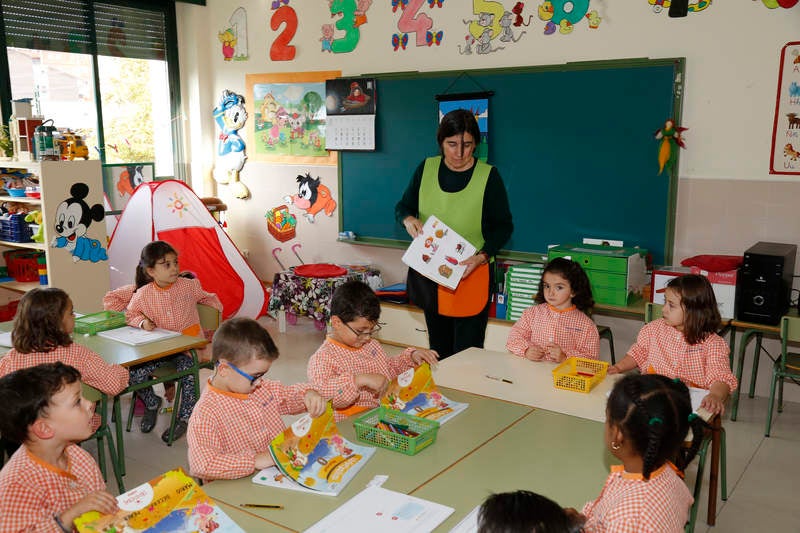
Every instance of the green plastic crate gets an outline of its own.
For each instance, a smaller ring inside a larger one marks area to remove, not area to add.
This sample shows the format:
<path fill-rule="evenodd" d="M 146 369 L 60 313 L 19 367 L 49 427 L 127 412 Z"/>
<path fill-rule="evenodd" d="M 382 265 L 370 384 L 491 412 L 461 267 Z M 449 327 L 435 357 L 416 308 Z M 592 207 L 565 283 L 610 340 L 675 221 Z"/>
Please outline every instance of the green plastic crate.
<path fill-rule="evenodd" d="M 381 406 L 356 419 L 354 425 L 357 439 L 366 443 L 402 453 L 408 455 L 414 455 L 435 442 L 439 427 L 439 422 L 418 417 Z M 407 426 L 409 430 L 419 434 L 415 437 L 408 436 L 383 430 L 374 426 L 381 421 Z"/>
<path fill-rule="evenodd" d="M 118 328 L 126 325 L 126 321 L 125 314 L 117 311 L 104 311 L 86 315 L 76 318 L 74 330 L 76 333 L 94 335 L 101 331 Z"/>

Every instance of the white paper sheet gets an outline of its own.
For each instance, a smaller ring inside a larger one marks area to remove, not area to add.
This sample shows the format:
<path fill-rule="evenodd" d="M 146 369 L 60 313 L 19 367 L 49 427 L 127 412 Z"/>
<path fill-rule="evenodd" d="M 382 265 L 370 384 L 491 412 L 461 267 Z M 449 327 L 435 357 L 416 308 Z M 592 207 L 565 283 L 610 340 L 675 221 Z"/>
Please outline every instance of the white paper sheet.
<path fill-rule="evenodd" d="M 130 345 L 140 345 L 158 341 L 182 335 L 182 333 L 158 328 L 151 331 L 147 331 L 143 329 L 129 326 L 118 328 L 97 333 L 98 336 L 110 339 Z"/>

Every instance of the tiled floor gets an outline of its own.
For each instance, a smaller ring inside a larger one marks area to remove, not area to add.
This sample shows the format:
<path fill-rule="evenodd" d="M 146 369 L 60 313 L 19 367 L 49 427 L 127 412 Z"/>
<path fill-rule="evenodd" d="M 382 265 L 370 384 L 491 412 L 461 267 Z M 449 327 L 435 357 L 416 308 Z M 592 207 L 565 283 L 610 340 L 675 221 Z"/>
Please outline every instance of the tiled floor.
<path fill-rule="evenodd" d="M 763 434 L 767 400 L 762 398 L 749 399 L 745 396 L 741 400 L 738 420 L 734 422 L 726 421 L 728 452 L 728 500 L 718 502 L 716 527 L 709 527 L 705 524 L 707 496 L 704 489 L 696 530 L 700 532 L 800 531 L 800 509 L 793 483 L 800 478 L 800 462 L 798 453 L 800 442 L 800 405 L 791 403 L 774 419 L 771 438 L 765 438 Z M 149 434 L 141 434 L 138 430 L 136 418 L 133 431 L 125 434 L 127 473 L 124 479 L 127 489 L 132 488 L 170 469 L 181 466 L 188 471 L 185 437 L 168 448 L 159 438 L 160 432 L 168 426 L 169 415 L 161 415 L 155 430 Z M 262 318 L 262 322 L 272 335 L 281 354 L 270 370 L 270 377 L 289 383 L 304 380 L 307 360 L 323 339 L 324 334 L 316 330 L 311 321 L 301 319 L 296 326 L 290 326 L 287 334 L 278 334 L 276 321 Z M 399 349 L 386 346 L 389 353 L 397 353 Z M 210 373 L 206 370 L 201 381 L 205 382 Z M 113 491 L 117 490 L 112 480 L 108 487 Z M 694 480 L 693 473 L 687 473 L 687 479 Z M 509 487 L 510 490 L 524 487 Z"/>

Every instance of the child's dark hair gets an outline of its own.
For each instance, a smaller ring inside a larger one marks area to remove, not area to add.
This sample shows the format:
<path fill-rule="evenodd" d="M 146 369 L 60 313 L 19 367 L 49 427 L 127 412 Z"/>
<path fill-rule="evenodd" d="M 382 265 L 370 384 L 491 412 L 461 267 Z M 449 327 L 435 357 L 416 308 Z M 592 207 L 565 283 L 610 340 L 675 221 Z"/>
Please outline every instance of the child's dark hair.
<path fill-rule="evenodd" d="M 713 288 L 705 276 L 692 274 L 673 278 L 668 282 L 667 287 L 677 292 L 681 299 L 681 304 L 684 310 L 683 334 L 688 344 L 692 345 L 703 341 L 708 335 L 717 331 L 721 322 L 719 311 Z"/>
<path fill-rule="evenodd" d="M 167 255 L 171 253 L 177 256 L 176 250 L 168 243 L 164 241 L 153 241 L 145 245 L 142 249 L 139 262 L 136 268 L 136 273 L 135 280 L 137 290 L 147 284 L 153 281 L 153 278 L 147 274 L 146 269 L 155 267 L 156 263 Z"/>
<path fill-rule="evenodd" d="M 39 417 L 47 414 L 47 408 L 52 397 L 66 385 L 81 380 L 81 373 L 72 366 L 66 365 L 61 362 L 55 362 L 21 369 L 0 378 L 0 405 L 4 406 L 0 412 L 0 432 L 7 441 L 21 444 L 27 440 L 29 426 Z"/>
<path fill-rule="evenodd" d="M 217 362 L 221 357 L 235 364 L 244 364 L 253 359 L 276 360 L 280 354 L 270 334 L 257 321 L 244 317 L 236 317 L 224 321 L 216 331 L 212 343 L 212 361 Z"/>
<path fill-rule="evenodd" d="M 352 280 L 344 283 L 335 289 L 332 298 L 330 306 L 330 312 L 331 316 L 336 316 L 345 323 L 350 322 L 360 317 L 364 317 L 371 322 L 377 322 L 380 316 L 380 300 L 371 288 L 363 282 L 356 280 Z"/>
<path fill-rule="evenodd" d="M 582 530 L 582 522 L 577 515 L 571 516 L 557 503 L 539 494 L 524 490 L 490 495 L 480 507 L 478 518 L 478 533 L 576 533 Z"/>
<path fill-rule="evenodd" d="M 562 257 L 558 257 L 549 261 L 544 268 L 535 299 L 536 303 L 540 304 L 545 302 L 543 287 L 545 273 L 551 273 L 556 274 L 566 279 L 569 283 L 573 294 L 572 303 L 581 311 L 585 313 L 590 312 L 594 304 L 590 282 L 584 270 L 577 262 Z"/>
<path fill-rule="evenodd" d="M 681 471 L 691 462 L 701 445 L 706 424 L 693 412 L 688 387 L 679 380 L 656 374 L 633 375 L 625 376 L 616 383 L 607 401 L 607 418 L 609 424 L 620 429 L 623 434 L 643 460 L 643 477 L 648 480 L 651 473 L 668 461 L 672 461 Z M 690 427 L 694 438 L 689 448 L 682 445 Z"/>
<path fill-rule="evenodd" d="M 12 333 L 12 343 L 18 353 L 49 352 L 60 346 L 69 346 L 73 342 L 68 332 L 64 331 L 63 320 L 65 313 L 69 310 L 70 298 L 62 289 L 54 288 L 35 288 L 25 294 L 20 302 Z"/>

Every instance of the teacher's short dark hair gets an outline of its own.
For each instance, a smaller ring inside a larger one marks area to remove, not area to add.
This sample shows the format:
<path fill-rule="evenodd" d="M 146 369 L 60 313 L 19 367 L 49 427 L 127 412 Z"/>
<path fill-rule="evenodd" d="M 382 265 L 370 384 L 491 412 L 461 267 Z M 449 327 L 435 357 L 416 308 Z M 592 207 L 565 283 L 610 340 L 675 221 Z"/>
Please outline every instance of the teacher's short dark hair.
<path fill-rule="evenodd" d="M 465 133 L 469 133 L 473 137 L 476 147 L 480 142 L 481 137 L 479 127 L 476 118 L 472 112 L 464 109 L 456 109 L 445 114 L 440 123 L 437 133 L 437 143 L 440 147 L 446 138 Z"/>

